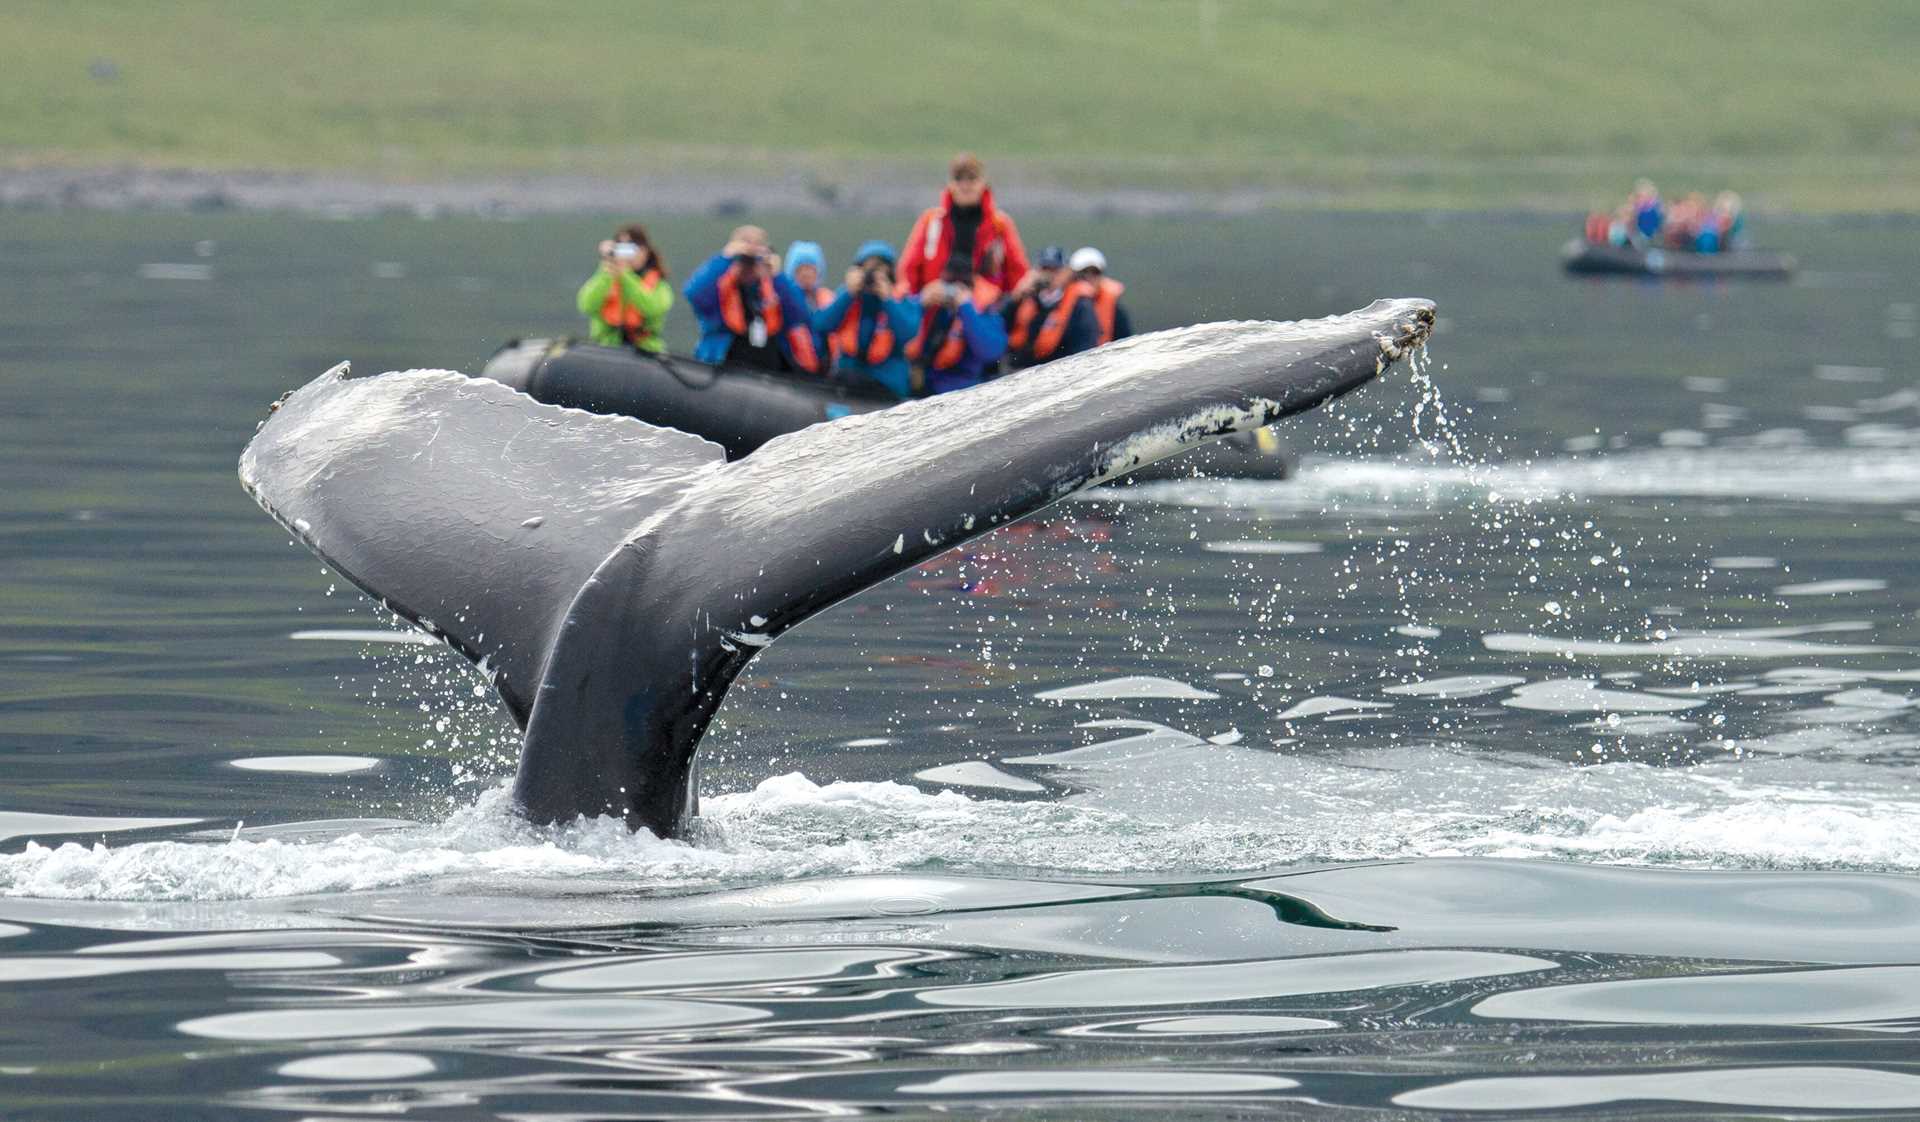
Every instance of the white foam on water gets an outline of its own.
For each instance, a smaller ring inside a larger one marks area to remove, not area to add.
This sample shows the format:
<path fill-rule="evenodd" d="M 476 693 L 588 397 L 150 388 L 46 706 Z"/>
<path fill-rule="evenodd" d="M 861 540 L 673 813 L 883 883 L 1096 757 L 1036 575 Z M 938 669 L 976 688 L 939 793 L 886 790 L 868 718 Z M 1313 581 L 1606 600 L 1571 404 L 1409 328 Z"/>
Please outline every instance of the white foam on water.
<path fill-rule="evenodd" d="M 1554 655 L 1565 658 L 1637 658 L 1660 657 L 1679 659 L 1765 659 L 1896 653 L 1902 648 L 1864 644 L 1842 644 L 1813 642 L 1754 632 L 1681 634 L 1670 638 L 1642 641 L 1619 639 L 1595 640 L 1523 633 L 1490 633 L 1482 636 L 1482 646 L 1493 652 Z"/>
<path fill-rule="evenodd" d="M 370 770 L 380 765 L 380 759 L 369 757 L 334 755 L 313 755 L 309 756 L 283 756 L 242 758 L 229 761 L 230 766 L 243 770 L 320 775 L 341 775 Z"/>
<path fill-rule="evenodd" d="M 1789 457 L 1757 436 L 1743 443 L 1728 441 L 1706 448 L 1674 447 L 1616 452 L 1601 456 L 1566 456 L 1519 462 L 1470 464 L 1435 462 L 1410 456 L 1398 459 L 1304 459 L 1298 476 L 1283 482 L 1238 480 L 1180 480 L 1138 485 L 1128 490 L 1127 500 L 1206 508 L 1236 507 L 1316 511 L 1349 503 L 1476 503 L 1492 498 L 1528 502 L 1600 497 L 1757 498 L 1877 505 L 1920 502 L 1920 452 L 1909 439 L 1888 447 L 1796 448 Z"/>
<path fill-rule="evenodd" d="M 381 891 L 486 893 L 626 892 L 837 875 L 947 871 L 1059 870 L 1062 874 L 1244 873 L 1297 863 L 1444 856 L 1518 857 L 1688 867 L 1920 870 L 1920 793 L 1891 780 L 1920 747 L 1920 738 L 1882 723 L 1806 726 L 1727 745 L 1721 756 L 1689 767 L 1619 761 L 1571 765 L 1525 753 L 1407 743 L 1306 751 L 1211 743 L 1187 732 L 1140 722 L 1103 722 L 1122 736 L 1081 748 L 1002 761 L 996 771 L 1031 782 L 1057 772 L 1074 793 L 1058 799 L 1016 800 L 888 782 L 815 783 L 798 774 L 771 777 L 749 790 L 705 795 L 695 841 L 664 841 L 608 818 L 540 828 L 515 815 L 507 788 L 492 789 L 442 822 L 320 831 L 253 832 L 120 845 L 28 842 L 21 852 L 0 853 L 0 896 L 77 900 L 236 900 Z M 1576 683 L 1561 696 L 1528 695 L 1587 713 L 1679 700 Z M 1838 709 L 1887 716 L 1909 711 L 1857 700 Z"/>
<path fill-rule="evenodd" d="M 1587 726 L 1597 732 L 1609 732 L 1629 736 L 1662 736 L 1694 730 L 1700 726 L 1696 723 L 1657 715 L 1645 715 L 1621 717 L 1611 713 L 1606 718 L 1593 722 Z"/>
<path fill-rule="evenodd" d="M 1654 713 L 1686 710 L 1704 705 L 1704 701 L 1628 691 L 1602 689 L 1591 679 L 1557 679 L 1520 686 L 1501 704 L 1514 708 L 1539 711 L 1569 713 L 1593 712 L 1616 713 Z"/>
<path fill-rule="evenodd" d="M 1783 585 L 1774 589 L 1775 594 L 1783 596 L 1820 596 L 1884 590 L 1887 586 L 1887 580 L 1867 578 L 1863 579 L 1839 579 L 1798 583 Z"/>
<path fill-rule="evenodd" d="M 17 811 L 0 811 L 0 842 L 13 838 L 104 833 L 161 828 L 193 824 L 203 820 L 198 818 L 150 818 L 59 815 Z"/>
<path fill-rule="evenodd" d="M 915 773 L 915 778 L 931 783 L 953 786 L 995 789 L 1019 792 L 1037 792 L 1045 790 L 1044 785 L 1003 772 L 987 761 L 973 760 L 925 769 Z"/>
<path fill-rule="evenodd" d="M 1795 1067 L 1739 1067 L 1597 1075 L 1552 1075 L 1462 1079 L 1398 1093 L 1392 1101 L 1403 1107 L 1437 1111 L 1553 1111 L 1613 1104 L 1680 1103 L 1755 1107 L 1823 1113 L 1836 1110 L 1884 1110 L 1920 1108 L 1920 1075 L 1869 1068 L 1812 1065 Z"/>
<path fill-rule="evenodd" d="M 1480 696 L 1525 683 L 1526 678 L 1504 675 L 1463 675 L 1401 684 L 1384 688 L 1383 693 L 1396 695 L 1447 699 L 1468 698 Z"/>
<path fill-rule="evenodd" d="M 1314 697 L 1300 702 L 1275 715 L 1275 720 L 1282 721 L 1338 713 L 1348 713 L 1367 710 L 1391 708 L 1391 703 L 1364 701 L 1335 696 Z"/>
<path fill-rule="evenodd" d="M 406 644 L 431 646 L 439 644 L 440 640 L 424 632 L 416 630 L 334 628 L 301 630 L 290 633 L 288 638 L 305 641 L 332 641 L 341 642 Z"/>
<path fill-rule="evenodd" d="M 895 1090 L 904 1094 L 937 1095 L 1017 1096 L 1024 1101 L 1052 1094 L 1075 1096 L 1114 1096 L 1259 1095 L 1300 1087 L 1299 1081 L 1279 1076 L 1200 1071 L 1131 1069 L 1103 1067 L 1086 1070 L 1049 1069 L 978 1072 L 939 1076 L 927 1081 L 900 1084 Z"/>
<path fill-rule="evenodd" d="M 335 1081 L 378 1081 L 421 1077 L 433 1073 L 437 1066 L 432 1058 L 414 1053 L 381 1052 L 365 1051 L 307 1057 L 283 1064 L 277 1070 L 280 1075 L 293 1078 Z"/>
<path fill-rule="evenodd" d="M 1711 568 L 1723 570 L 1776 569 L 1780 563 L 1776 558 L 1761 556 L 1725 556 L 1710 558 L 1708 563 Z"/>
<path fill-rule="evenodd" d="M 1069 701 L 1145 699 L 1214 700 L 1221 695 L 1174 680 L 1152 676 L 1128 676 L 1042 691 L 1033 695 L 1040 700 Z"/>
<path fill-rule="evenodd" d="M 1204 548 L 1210 551 L 1236 554 L 1259 555 L 1302 555 L 1322 553 L 1325 546 L 1320 542 L 1291 541 L 1246 540 L 1242 541 L 1212 541 L 1204 543 Z"/>

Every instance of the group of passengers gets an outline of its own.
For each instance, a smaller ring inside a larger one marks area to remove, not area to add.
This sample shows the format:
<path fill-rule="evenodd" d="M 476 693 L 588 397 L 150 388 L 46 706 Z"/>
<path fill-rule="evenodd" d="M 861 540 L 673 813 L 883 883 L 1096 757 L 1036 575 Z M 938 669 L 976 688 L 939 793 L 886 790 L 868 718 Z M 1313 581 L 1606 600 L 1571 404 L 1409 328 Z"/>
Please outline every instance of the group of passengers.
<path fill-rule="evenodd" d="M 827 261 L 820 245 L 796 240 L 782 258 L 774 254 L 766 231 L 751 224 L 734 229 L 726 244 L 688 277 L 684 293 L 700 324 L 696 360 L 878 384 L 900 398 L 965 389 L 1002 373 L 1083 351 L 1133 334 L 1120 283 L 1106 275 L 1106 257 L 1093 246 L 1067 253 L 1049 245 L 1031 263 L 1012 218 L 997 207 L 979 158 L 964 152 L 950 163 L 948 182 L 938 204 L 919 216 L 900 255 L 883 239 L 861 244 L 839 287 L 827 287 Z M 642 227 L 628 224 L 600 246 L 601 266 L 579 291 L 577 302 L 594 343 L 664 353 L 660 329 L 674 297 L 664 264 Z"/>
<path fill-rule="evenodd" d="M 1611 214 L 1597 211 L 1588 215 L 1584 232 L 1588 243 L 1637 248 L 1657 247 L 1713 254 L 1736 247 L 1744 232 L 1744 211 L 1741 197 L 1732 191 L 1722 191 L 1710 204 L 1700 192 L 1691 192 L 1669 206 L 1652 181 L 1640 178 L 1627 200 Z"/>

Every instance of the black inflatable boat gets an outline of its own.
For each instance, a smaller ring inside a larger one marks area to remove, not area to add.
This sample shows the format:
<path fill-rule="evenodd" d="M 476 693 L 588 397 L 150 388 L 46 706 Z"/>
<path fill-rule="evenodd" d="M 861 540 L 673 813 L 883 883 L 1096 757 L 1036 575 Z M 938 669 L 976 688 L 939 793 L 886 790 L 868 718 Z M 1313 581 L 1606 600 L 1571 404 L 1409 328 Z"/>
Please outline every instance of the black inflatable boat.
<path fill-rule="evenodd" d="M 597 412 L 624 414 L 653 424 L 697 434 L 722 446 L 731 460 L 741 458 L 773 438 L 811 425 L 897 405 L 899 400 L 881 388 L 729 365 L 715 366 L 678 356 L 648 355 L 629 348 L 605 347 L 562 339 L 510 340 L 487 361 L 479 375 L 507 384 L 545 403 Z M 1126 477 L 1128 483 L 1193 478 L 1283 479 L 1292 474 L 1296 461 L 1268 430 L 1221 439 L 1188 453 L 1145 466 Z"/>
<path fill-rule="evenodd" d="M 1704 253 L 1649 247 L 1598 245 L 1576 237 L 1563 247 L 1563 264 L 1567 271 L 1576 274 L 1705 277 L 1749 277 L 1761 279 L 1786 279 L 1795 271 L 1797 264 L 1792 255 L 1771 251 L 1738 249 L 1713 253 Z"/>

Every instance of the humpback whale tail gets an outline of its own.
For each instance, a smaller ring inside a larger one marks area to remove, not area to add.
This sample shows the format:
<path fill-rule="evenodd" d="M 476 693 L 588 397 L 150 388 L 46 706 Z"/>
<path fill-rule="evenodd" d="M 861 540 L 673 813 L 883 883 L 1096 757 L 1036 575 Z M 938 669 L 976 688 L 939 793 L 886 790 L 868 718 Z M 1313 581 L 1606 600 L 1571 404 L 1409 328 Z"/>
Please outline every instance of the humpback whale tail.
<path fill-rule="evenodd" d="M 680 831 L 694 810 L 693 753 L 729 685 L 758 649 L 811 615 L 932 556 L 1080 490 L 1224 434 L 1257 428 L 1357 388 L 1424 341 L 1434 321 L 1431 303 L 1398 299 L 1320 321 L 1209 324 L 1141 336 L 968 390 L 811 427 L 776 439 L 731 465 L 719 446 L 673 429 L 541 404 L 499 383 L 442 371 L 406 371 L 355 380 L 341 365 L 282 400 L 241 455 L 240 476 L 249 494 L 323 560 L 396 613 L 447 642 L 486 672 L 525 738 L 514 793 L 527 815 L 546 822 L 607 813 L 665 836 Z"/>

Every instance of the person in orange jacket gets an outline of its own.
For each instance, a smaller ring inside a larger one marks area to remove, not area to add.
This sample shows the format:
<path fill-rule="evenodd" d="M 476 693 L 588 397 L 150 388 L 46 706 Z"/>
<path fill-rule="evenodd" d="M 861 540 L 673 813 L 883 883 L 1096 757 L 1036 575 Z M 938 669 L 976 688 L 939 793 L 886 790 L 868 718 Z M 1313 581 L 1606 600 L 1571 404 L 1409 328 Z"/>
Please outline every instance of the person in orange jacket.
<path fill-rule="evenodd" d="M 1084 282 L 1090 292 L 1099 329 L 1095 346 L 1132 336 L 1133 331 L 1129 314 L 1119 300 L 1125 289 L 1123 284 L 1106 275 L 1107 262 L 1103 253 L 1095 247 L 1084 246 L 1074 252 L 1068 260 L 1068 267 L 1079 281 Z"/>
<path fill-rule="evenodd" d="M 1013 290 L 1029 271 L 1028 257 L 1013 219 L 997 207 L 981 161 L 974 154 L 962 152 L 950 162 L 949 180 L 938 204 L 922 213 L 907 239 L 899 268 L 899 288 L 902 295 L 917 295 L 925 287 L 940 280 L 947 259 L 956 252 L 971 259 L 973 274 L 1005 292 Z"/>

